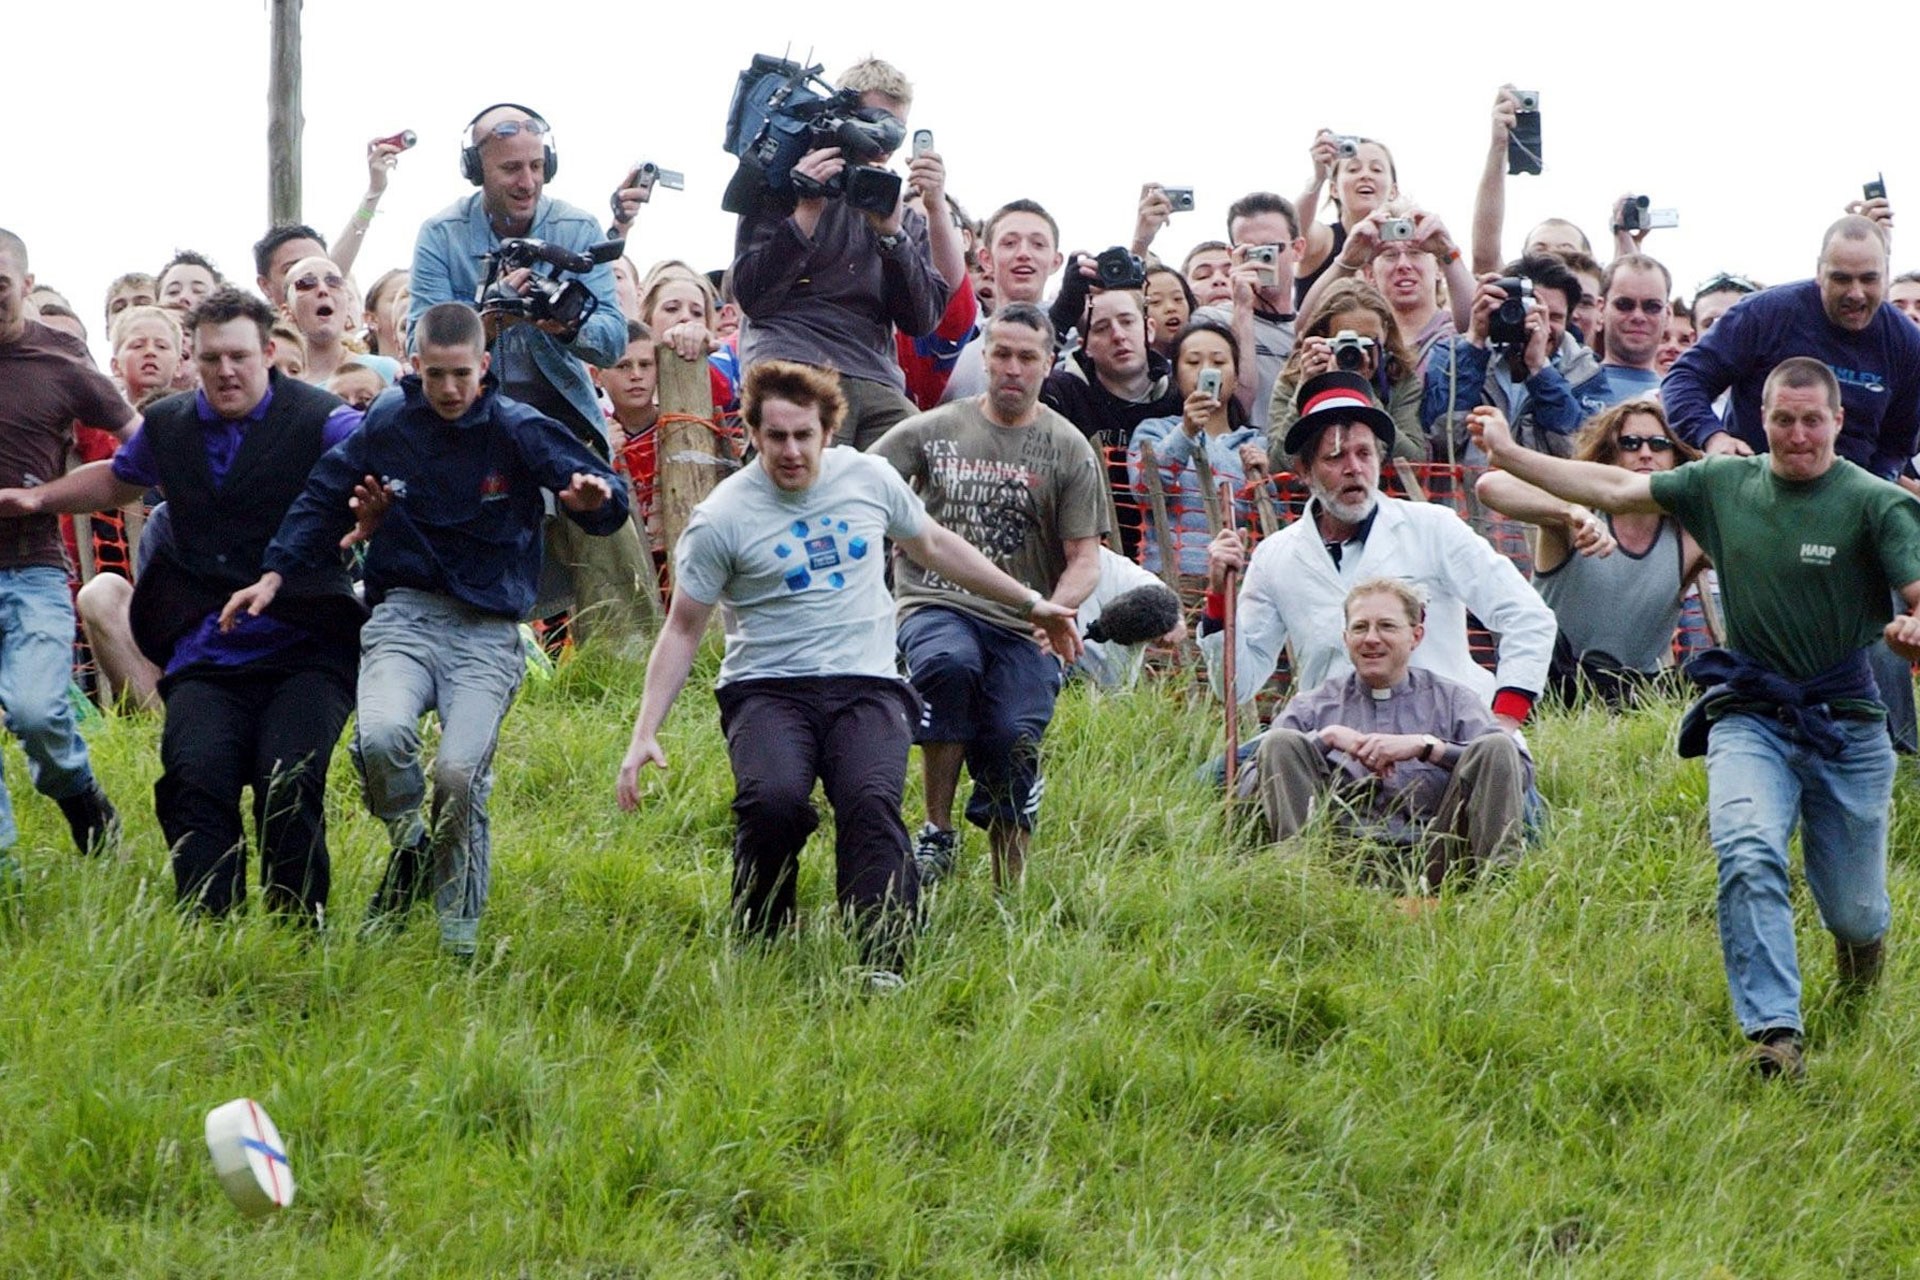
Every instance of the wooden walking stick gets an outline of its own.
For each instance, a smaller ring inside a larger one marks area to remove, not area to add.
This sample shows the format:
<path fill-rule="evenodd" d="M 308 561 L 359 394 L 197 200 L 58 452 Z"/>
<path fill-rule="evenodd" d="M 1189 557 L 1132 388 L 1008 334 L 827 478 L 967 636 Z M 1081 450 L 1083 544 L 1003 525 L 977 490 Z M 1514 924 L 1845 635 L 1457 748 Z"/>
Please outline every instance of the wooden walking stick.
<path fill-rule="evenodd" d="M 1236 617 L 1237 607 L 1237 571 L 1229 568 L 1223 576 L 1223 637 L 1224 643 L 1223 676 L 1226 700 L 1225 723 L 1225 774 L 1227 811 L 1231 813 L 1236 798 L 1238 770 L 1237 752 L 1239 743 L 1236 657 L 1237 635 Z M 1231 483 L 1223 480 L 1220 487 L 1221 509 L 1230 521 L 1233 513 Z"/>

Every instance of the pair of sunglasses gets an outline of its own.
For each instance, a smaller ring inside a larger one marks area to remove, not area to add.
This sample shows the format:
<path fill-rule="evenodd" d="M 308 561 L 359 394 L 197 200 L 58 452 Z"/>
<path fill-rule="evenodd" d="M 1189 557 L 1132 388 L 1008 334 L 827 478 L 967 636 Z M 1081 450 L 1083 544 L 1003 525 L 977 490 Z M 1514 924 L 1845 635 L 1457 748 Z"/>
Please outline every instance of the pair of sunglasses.
<path fill-rule="evenodd" d="M 1663 453 L 1673 449 L 1673 442 L 1669 437 L 1658 436 L 1622 435 L 1617 438 L 1618 447 L 1622 453 L 1633 454 L 1646 447 L 1656 453 Z"/>

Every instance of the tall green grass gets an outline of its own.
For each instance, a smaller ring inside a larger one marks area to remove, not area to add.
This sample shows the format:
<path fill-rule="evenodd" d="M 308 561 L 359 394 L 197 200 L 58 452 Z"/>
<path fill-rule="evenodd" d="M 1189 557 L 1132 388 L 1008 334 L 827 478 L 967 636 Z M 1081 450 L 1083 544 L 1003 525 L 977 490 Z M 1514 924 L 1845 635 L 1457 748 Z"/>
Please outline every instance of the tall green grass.
<path fill-rule="evenodd" d="M 904 991 L 873 997 L 831 912 L 828 831 L 808 846 L 798 935 L 772 948 L 740 947 L 725 934 L 730 780 L 710 698 L 711 655 L 666 730 L 674 767 L 634 818 L 615 811 L 611 786 L 638 694 L 638 672 L 587 658 L 526 693 L 505 728 L 494 807 L 497 878 L 475 965 L 444 959 L 425 915 L 398 937 L 363 941 L 355 928 L 385 851 L 340 755 L 331 796 L 336 921 L 318 941 L 255 914 L 215 927 L 180 919 L 148 798 L 157 763 L 151 722 L 110 721 L 91 734 L 102 775 L 131 820 L 126 860 L 91 864 L 71 852 L 54 806 L 25 793 L 20 756 L 8 746 L 29 883 L 0 934 L 0 1276 L 1479 1276 L 1880 1277 L 1920 1271 L 1920 1034 L 1913 1015 L 1913 784 L 1903 764 L 1894 832 L 1895 944 L 1883 989 L 1851 1008 L 1833 999 L 1831 947 L 1799 892 L 1812 1074 L 1799 1089 L 1746 1079 L 1720 973 L 1701 769 L 1668 751 L 1672 706 L 1627 717 L 1550 716 L 1533 732 L 1553 824 L 1524 864 L 1409 920 L 1319 841 L 1261 848 L 1192 777 L 1217 744 L 1216 716 L 1167 687 L 1120 699 L 1068 692 L 1051 735 L 1048 803 L 1024 890 L 995 896 L 978 834 L 936 899 Z M 201 1136 L 205 1111 L 241 1094 L 259 1098 L 285 1134 L 301 1189 L 293 1208 L 261 1224 L 239 1219 L 215 1182 Z"/>

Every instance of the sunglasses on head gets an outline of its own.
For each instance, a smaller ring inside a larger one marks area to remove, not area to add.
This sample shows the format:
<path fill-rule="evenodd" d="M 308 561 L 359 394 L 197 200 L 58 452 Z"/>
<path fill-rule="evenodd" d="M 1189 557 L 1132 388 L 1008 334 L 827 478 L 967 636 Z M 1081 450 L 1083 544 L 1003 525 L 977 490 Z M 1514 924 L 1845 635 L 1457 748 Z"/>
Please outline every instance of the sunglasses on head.
<path fill-rule="evenodd" d="M 1611 306 L 1613 310 L 1624 315 L 1631 314 L 1637 309 L 1649 316 L 1662 314 L 1668 309 L 1669 303 L 1663 299 L 1642 299 L 1637 302 L 1631 298 L 1618 297 L 1611 300 Z"/>
<path fill-rule="evenodd" d="M 1696 291 L 1696 297 L 1724 290 L 1730 290 L 1743 294 L 1758 292 L 1762 286 L 1743 276 L 1723 272 L 1718 273 L 1701 284 Z"/>
<path fill-rule="evenodd" d="M 345 282 L 342 276 L 334 273 L 327 273 L 324 277 L 309 273 L 295 280 L 292 285 L 297 292 L 310 292 L 318 288 L 323 280 L 329 288 L 337 290 L 343 288 Z"/>
<path fill-rule="evenodd" d="M 1673 448 L 1673 442 L 1670 438 L 1662 436 L 1622 435 L 1616 438 L 1620 452 L 1628 454 L 1635 453 L 1644 448 L 1650 449 L 1656 453 L 1665 453 Z"/>
<path fill-rule="evenodd" d="M 488 136 L 503 139 L 511 138 L 524 131 L 536 136 L 541 136 L 549 133 L 549 126 L 543 121 L 536 119 L 502 121 L 479 133 L 481 138 Z"/>

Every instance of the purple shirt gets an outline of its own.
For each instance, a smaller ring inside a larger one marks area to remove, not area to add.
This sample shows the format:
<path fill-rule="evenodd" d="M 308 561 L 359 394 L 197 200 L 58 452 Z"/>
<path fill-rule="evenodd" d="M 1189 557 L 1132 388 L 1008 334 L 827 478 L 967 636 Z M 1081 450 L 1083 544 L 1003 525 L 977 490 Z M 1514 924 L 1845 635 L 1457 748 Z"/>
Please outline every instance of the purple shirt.
<path fill-rule="evenodd" d="M 216 612 L 178 642 L 166 668 L 166 675 L 196 664 L 235 667 L 279 653 L 309 638 L 306 631 L 268 617 L 238 616 L 231 632 L 221 633 Z M 200 390 L 195 392 L 195 412 L 204 429 L 203 437 L 214 482 L 218 486 L 228 473 L 249 425 L 263 421 L 273 400 L 271 385 L 258 403 L 241 419 L 223 419 Z M 142 427 L 116 451 L 110 465 L 117 480 L 150 487 L 159 484 L 159 468 Z M 359 427 L 363 412 L 344 403 L 332 410 L 323 426 L 323 447 L 330 450 Z"/>
<path fill-rule="evenodd" d="M 270 385 L 260 401 L 240 419 L 224 419 L 209 402 L 202 389 L 195 392 L 195 413 L 205 429 L 204 438 L 210 469 L 216 486 L 223 481 L 243 441 L 246 427 L 264 420 L 274 396 Z M 159 483 L 159 469 L 142 427 L 118 449 L 111 462 L 113 475 L 125 483 L 152 487 Z M 329 450 L 359 427 L 363 412 L 344 403 L 332 410 L 323 426 L 323 450 Z"/>

